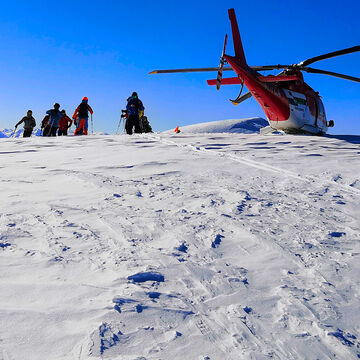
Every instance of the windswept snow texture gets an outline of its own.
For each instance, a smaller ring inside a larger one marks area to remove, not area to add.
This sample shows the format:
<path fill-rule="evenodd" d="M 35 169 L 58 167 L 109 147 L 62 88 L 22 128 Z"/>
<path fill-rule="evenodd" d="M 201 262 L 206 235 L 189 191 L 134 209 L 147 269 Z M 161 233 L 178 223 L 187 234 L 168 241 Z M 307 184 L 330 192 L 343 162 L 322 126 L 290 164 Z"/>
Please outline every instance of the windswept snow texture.
<path fill-rule="evenodd" d="M 225 120 L 202 123 L 180 127 L 180 132 L 184 134 L 215 133 L 243 133 L 247 134 L 254 133 L 259 133 L 260 129 L 264 127 L 269 125 L 267 121 L 262 118 L 255 118 L 241 119 L 229 120 Z M 168 130 L 163 133 L 169 133 L 174 132 L 174 129 Z"/>
<path fill-rule="evenodd" d="M 57 138 L 3 139 L 0 143 L 0 358 L 32 360 L 97 359 L 125 360 L 186 359 L 208 360 L 271 359 L 355 359 L 360 357 L 360 136 L 319 137 L 282 135 L 206 134 L 187 134 L 118 135 Z"/>

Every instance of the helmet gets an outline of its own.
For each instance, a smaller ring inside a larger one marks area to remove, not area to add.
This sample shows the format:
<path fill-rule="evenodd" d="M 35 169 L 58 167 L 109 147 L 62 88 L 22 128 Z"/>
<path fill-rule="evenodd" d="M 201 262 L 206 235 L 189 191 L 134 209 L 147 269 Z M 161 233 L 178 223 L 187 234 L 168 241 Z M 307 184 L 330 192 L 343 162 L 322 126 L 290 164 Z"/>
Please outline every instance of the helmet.
<path fill-rule="evenodd" d="M 138 96 L 137 92 L 133 92 L 132 95 L 132 97 L 138 97 Z"/>
<path fill-rule="evenodd" d="M 60 104 L 56 103 L 54 104 L 54 108 L 60 109 L 58 108 L 60 108 Z"/>
<path fill-rule="evenodd" d="M 63 110 L 62 108 L 61 113 L 66 114 L 66 112 L 64 108 Z"/>
<path fill-rule="evenodd" d="M 82 101 L 83 100 L 84 101 L 88 101 L 88 98 L 87 97 L 83 97 Z"/>

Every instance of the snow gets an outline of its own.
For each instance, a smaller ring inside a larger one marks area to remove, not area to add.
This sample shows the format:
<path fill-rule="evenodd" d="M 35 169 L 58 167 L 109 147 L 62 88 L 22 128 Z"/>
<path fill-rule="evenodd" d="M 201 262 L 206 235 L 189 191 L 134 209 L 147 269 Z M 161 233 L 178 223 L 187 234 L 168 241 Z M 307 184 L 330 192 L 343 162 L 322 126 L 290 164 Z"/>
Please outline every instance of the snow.
<path fill-rule="evenodd" d="M 360 213 L 358 204 L 360 195 L 360 136 L 333 136 L 321 137 L 282 135 L 187 133 L 167 133 L 51 138 L 7 138 L 0 140 L 0 216 L 0 358 L 7 359 L 208 359 L 354 359 L 360 357 Z"/>
<path fill-rule="evenodd" d="M 15 138 L 22 137 L 24 130 L 25 129 L 18 127 L 20 128 L 14 129 L 10 129 L 4 128 L 6 129 L 0 129 L 0 138 L 6 138 L 13 137 Z M 38 128 L 34 128 L 32 134 L 32 136 L 42 136 L 42 130 Z"/>
<path fill-rule="evenodd" d="M 267 121 L 262 118 L 257 117 L 253 118 L 241 119 L 235 119 L 215 121 L 202 123 L 180 127 L 180 131 L 185 134 L 212 133 L 244 133 L 248 134 L 253 133 L 258 133 L 261 128 L 269 125 L 268 121 Z M 174 132 L 174 129 L 163 132 L 168 133 Z"/>

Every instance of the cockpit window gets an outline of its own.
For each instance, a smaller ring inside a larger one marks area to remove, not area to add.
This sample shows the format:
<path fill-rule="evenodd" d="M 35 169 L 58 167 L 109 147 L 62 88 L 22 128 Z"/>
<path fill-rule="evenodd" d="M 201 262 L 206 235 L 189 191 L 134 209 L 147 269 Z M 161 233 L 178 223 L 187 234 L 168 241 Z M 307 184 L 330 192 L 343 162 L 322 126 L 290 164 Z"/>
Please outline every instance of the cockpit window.
<path fill-rule="evenodd" d="M 290 98 L 288 98 L 290 104 L 295 105 L 296 105 L 296 103 L 293 98 L 288 97 Z"/>

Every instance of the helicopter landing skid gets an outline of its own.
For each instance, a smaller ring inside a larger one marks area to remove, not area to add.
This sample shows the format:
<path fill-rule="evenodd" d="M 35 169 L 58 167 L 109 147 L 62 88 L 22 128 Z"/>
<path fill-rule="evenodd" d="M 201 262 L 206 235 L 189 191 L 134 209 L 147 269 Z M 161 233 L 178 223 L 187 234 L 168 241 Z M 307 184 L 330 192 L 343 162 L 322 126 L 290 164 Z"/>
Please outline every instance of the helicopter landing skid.
<path fill-rule="evenodd" d="M 264 127 L 260 129 L 260 133 L 261 135 L 274 134 L 274 133 L 277 134 L 284 134 L 286 133 L 280 130 L 277 130 L 273 128 L 269 125 L 269 126 Z"/>

